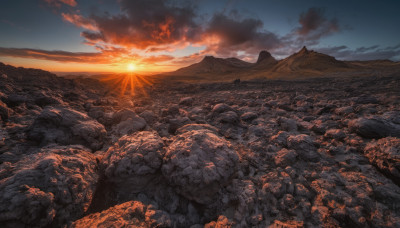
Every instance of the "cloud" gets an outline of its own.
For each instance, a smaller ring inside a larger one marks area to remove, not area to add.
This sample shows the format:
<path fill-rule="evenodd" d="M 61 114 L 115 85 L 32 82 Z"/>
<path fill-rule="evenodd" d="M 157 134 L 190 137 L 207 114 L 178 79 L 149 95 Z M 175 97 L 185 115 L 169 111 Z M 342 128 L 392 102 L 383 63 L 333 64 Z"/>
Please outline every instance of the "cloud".
<path fill-rule="evenodd" d="M 252 18 L 236 19 L 238 18 L 235 12 L 230 16 L 220 13 L 214 15 L 209 22 L 207 27 L 204 32 L 202 40 L 206 41 L 206 44 L 209 52 L 213 52 L 218 55 L 227 56 L 237 56 L 239 51 L 249 54 L 258 54 L 260 50 L 267 49 L 271 50 L 279 47 L 280 43 L 279 37 L 275 34 L 265 30 L 263 30 L 263 23 L 261 20 Z"/>
<path fill-rule="evenodd" d="M 134 1 L 124 0 L 119 1 L 121 9 L 121 13 L 114 15 L 104 14 L 106 15 L 92 15 L 91 18 L 97 26 L 98 32 L 90 31 L 86 31 L 81 34 L 89 41 L 101 41 L 130 48 L 134 48 L 143 50 L 150 47 L 169 44 L 178 44 L 194 38 L 197 33 L 198 25 L 195 21 L 196 15 L 194 9 L 191 5 L 187 5 L 177 6 L 176 1 L 152 0 L 138 0 Z"/>
<path fill-rule="evenodd" d="M 147 63 L 151 63 L 155 64 L 153 63 L 164 62 L 169 61 L 174 59 L 176 58 L 170 55 L 159 55 L 157 56 L 151 56 L 143 58 L 141 61 Z"/>
<path fill-rule="evenodd" d="M 355 49 L 351 49 L 346 46 L 340 46 L 315 49 L 319 52 L 330 55 L 342 60 L 360 60 L 364 61 L 365 60 L 388 59 L 398 61 L 400 60 L 400 45 L 388 47 L 381 47 L 378 45 L 374 45 L 369 47 L 360 47 Z"/>
<path fill-rule="evenodd" d="M 322 36 L 326 36 L 339 31 L 340 29 L 338 22 L 336 18 L 331 19 L 327 19 L 322 8 L 310 8 L 305 12 L 301 13 L 299 20 L 300 27 L 296 29 L 297 34 L 302 37 L 310 39 L 318 39 L 322 37 Z"/>
<path fill-rule="evenodd" d="M 63 13 L 61 14 L 63 19 L 63 20 L 71 23 L 78 27 L 81 27 L 88 30 L 97 31 L 97 28 L 94 21 L 93 21 L 78 14 Z"/>
<path fill-rule="evenodd" d="M 69 6 L 74 7 L 78 4 L 77 3 L 75 0 L 44 0 L 47 4 L 53 7 L 60 8 L 64 4 Z"/>

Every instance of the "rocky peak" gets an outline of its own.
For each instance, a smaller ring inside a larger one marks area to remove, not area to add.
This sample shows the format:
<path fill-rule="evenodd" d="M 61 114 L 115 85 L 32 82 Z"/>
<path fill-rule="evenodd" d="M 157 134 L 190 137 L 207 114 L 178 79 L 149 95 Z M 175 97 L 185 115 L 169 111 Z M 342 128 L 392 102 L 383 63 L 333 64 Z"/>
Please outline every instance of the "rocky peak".
<path fill-rule="evenodd" d="M 269 59 L 273 58 L 271 54 L 267 51 L 264 50 L 260 52 L 259 55 L 258 60 L 257 58 L 257 63 L 259 63 L 265 60 L 265 59 Z"/>
<path fill-rule="evenodd" d="M 309 52 L 309 50 L 305 47 L 307 46 L 303 46 L 303 48 L 297 53 L 303 55 L 304 54 L 308 54 Z"/>

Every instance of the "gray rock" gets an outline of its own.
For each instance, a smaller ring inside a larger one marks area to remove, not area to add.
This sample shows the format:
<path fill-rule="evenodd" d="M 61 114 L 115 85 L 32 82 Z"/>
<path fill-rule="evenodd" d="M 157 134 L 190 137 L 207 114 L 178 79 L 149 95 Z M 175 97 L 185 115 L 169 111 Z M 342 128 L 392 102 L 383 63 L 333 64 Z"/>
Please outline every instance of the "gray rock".
<path fill-rule="evenodd" d="M 189 200 L 193 200 L 199 203 L 204 204 L 211 202 L 215 194 L 220 188 L 228 183 L 235 172 L 239 159 L 238 155 L 229 142 L 218 136 L 209 130 L 204 129 L 202 130 L 196 130 L 188 131 L 175 137 L 174 141 L 170 144 L 164 157 L 164 162 L 162 166 L 162 172 L 170 184 L 175 187 L 178 192 Z"/>
<path fill-rule="evenodd" d="M 369 142 L 366 146 L 364 150 L 365 155 L 369 160 L 373 164 L 377 167 L 383 172 L 392 176 L 396 181 L 400 181 L 400 138 L 388 137 L 387 138 L 383 138 L 376 141 Z"/>
<path fill-rule="evenodd" d="M 297 155 L 296 151 L 292 150 L 288 150 L 285 148 L 281 149 L 283 150 L 278 151 L 275 157 L 274 156 L 275 162 L 275 164 L 284 168 L 289 165 L 293 164 L 296 161 Z"/>
<path fill-rule="evenodd" d="M 229 105 L 222 103 L 218 103 L 220 104 L 215 105 L 212 110 L 212 113 L 222 113 L 227 111 L 231 111 L 232 109 Z"/>
<path fill-rule="evenodd" d="M 194 99 L 191 97 L 186 97 L 182 98 L 179 102 L 179 105 L 187 106 L 191 106 L 193 103 Z"/>
<path fill-rule="evenodd" d="M 56 143 L 62 145 L 80 144 L 88 147 L 94 150 L 100 149 L 103 145 L 106 134 L 105 127 L 96 121 L 90 118 L 85 114 L 66 107 L 50 107 L 45 108 L 35 120 L 28 133 L 29 138 L 37 142 L 42 146 L 52 143 Z"/>
<path fill-rule="evenodd" d="M 98 177 L 96 160 L 89 150 L 81 146 L 60 146 L 56 147 L 50 147 L 41 149 L 38 153 L 26 156 L 12 167 L 9 172 L 7 177 L 0 181 L 0 223 L 4 225 L 23 226 L 61 226 L 82 216 L 88 208 L 92 199 Z"/>
<path fill-rule="evenodd" d="M 217 118 L 218 121 L 222 123 L 227 123 L 234 124 L 239 122 L 239 118 L 236 112 L 231 111 L 227 111 L 220 114 L 219 115 Z"/>
<path fill-rule="evenodd" d="M 94 213 L 80 219 L 74 222 L 71 227 L 79 228 L 94 227 L 136 227 L 140 228 L 151 227 L 173 227 L 173 224 L 168 213 L 157 209 L 154 205 L 147 205 L 142 203 L 138 201 L 128 201 L 128 202 L 115 206 L 101 212 Z"/>
<path fill-rule="evenodd" d="M 399 124 L 395 124 L 392 122 L 379 117 L 375 117 L 367 118 L 362 117 L 357 119 L 356 119 L 349 122 L 348 125 L 349 129 L 354 132 L 363 137 L 368 138 L 375 138 L 377 139 L 390 136 L 396 137 L 400 137 L 400 126 Z"/>
<path fill-rule="evenodd" d="M 298 135 L 293 135 L 288 137 L 287 142 L 288 148 L 293 149 L 298 153 L 300 157 L 306 160 L 315 162 L 319 160 L 319 155 L 316 151 L 315 143 L 313 139 L 309 136 L 304 134 L 300 134 Z"/>
<path fill-rule="evenodd" d="M 165 151 L 163 142 L 156 132 L 144 131 L 131 135 L 126 135 L 121 138 L 111 147 L 108 150 L 101 161 L 101 169 L 105 176 L 107 181 L 117 184 L 118 191 L 129 193 L 132 192 L 137 192 L 143 189 L 154 178 L 154 174 L 160 169 Z"/>
<path fill-rule="evenodd" d="M 240 117 L 241 120 L 246 121 L 251 121 L 257 118 L 259 116 L 256 113 L 252 112 L 247 112 L 243 114 Z"/>

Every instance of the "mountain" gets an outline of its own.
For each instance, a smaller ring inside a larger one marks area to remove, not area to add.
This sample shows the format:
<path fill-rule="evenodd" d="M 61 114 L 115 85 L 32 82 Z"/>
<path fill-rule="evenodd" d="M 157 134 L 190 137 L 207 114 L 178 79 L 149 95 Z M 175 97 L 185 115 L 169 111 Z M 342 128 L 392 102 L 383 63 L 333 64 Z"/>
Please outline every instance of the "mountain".
<path fill-rule="evenodd" d="M 179 77 L 185 76 L 185 80 L 201 80 L 206 81 L 211 80 L 216 81 L 233 80 L 239 78 L 243 79 L 262 78 L 275 78 L 288 79 L 312 77 L 347 76 L 359 76 L 371 73 L 378 75 L 390 75 L 400 73 L 400 63 L 387 60 L 359 61 L 340 61 L 331 56 L 311 50 L 304 47 L 301 50 L 281 60 L 277 60 L 266 50 L 261 51 L 256 62 L 254 63 L 245 62 L 236 58 L 217 58 L 210 56 L 206 56 L 202 61 L 180 69 L 174 72 L 169 73 L 167 75 Z"/>
<path fill-rule="evenodd" d="M 300 73 L 304 73 L 308 72 L 309 73 L 316 74 L 330 72 L 340 70 L 344 70 L 350 67 L 348 64 L 342 61 L 337 60 L 333 57 L 328 55 L 309 50 L 304 46 L 300 51 L 278 62 L 272 70 L 273 72 L 288 73 L 295 72 Z"/>
<path fill-rule="evenodd" d="M 206 56 L 201 62 L 193 64 L 187 67 L 182 68 L 169 74 L 186 76 L 195 75 L 199 75 L 220 74 L 225 74 L 234 73 L 250 67 L 252 66 L 252 63 L 249 63 L 236 58 L 218 58 L 211 56 Z"/>
<path fill-rule="evenodd" d="M 264 70 L 269 69 L 278 63 L 278 61 L 267 51 L 264 50 L 260 52 L 256 63 L 252 66 L 252 69 L 257 70 Z"/>

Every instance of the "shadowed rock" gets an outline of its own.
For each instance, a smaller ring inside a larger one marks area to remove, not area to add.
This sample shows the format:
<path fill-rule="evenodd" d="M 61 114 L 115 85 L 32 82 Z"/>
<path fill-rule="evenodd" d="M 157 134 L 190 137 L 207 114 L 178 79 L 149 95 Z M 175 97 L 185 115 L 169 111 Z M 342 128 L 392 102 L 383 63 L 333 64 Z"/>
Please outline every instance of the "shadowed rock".
<path fill-rule="evenodd" d="M 85 114 L 66 107 L 49 107 L 44 109 L 35 120 L 28 133 L 28 137 L 43 146 L 51 143 L 55 143 L 63 145 L 80 144 L 88 147 L 93 150 L 97 150 L 101 148 L 104 142 L 106 132 L 103 125 L 90 118 Z"/>
<path fill-rule="evenodd" d="M 172 227 L 172 222 L 169 216 L 166 212 L 159 210 L 152 205 L 146 205 L 140 202 L 136 201 L 131 201 L 112 207 L 104 211 L 96 213 L 91 214 L 76 221 L 71 226 L 76 228 L 97 227 L 136 227 L 140 228 L 155 227 L 161 227 L 159 228 L 168 227 Z"/>
<path fill-rule="evenodd" d="M 193 200 L 201 204 L 205 204 L 211 202 L 215 194 L 223 186 L 227 184 L 234 173 L 239 159 L 237 153 L 227 141 L 220 137 L 210 130 L 203 129 L 201 130 L 191 130 L 175 137 L 174 141 L 170 145 L 167 150 L 162 168 L 162 172 L 171 185 L 175 187 L 177 191 L 188 199 Z"/>
<path fill-rule="evenodd" d="M 101 168 L 105 175 L 107 181 L 117 184 L 117 191 L 121 191 L 127 193 L 140 191 L 154 178 L 154 174 L 160 169 L 163 157 L 165 153 L 164 148 L 164 144 L 161 138 L 154 132 L 145 131 L 130 135 L 126 135 L 119 139 L 113 146 L 108 149 L 101 162 Z"/>
<path fill-rule="evenodd" d="M 377 139 L 390 136 L 396 137 L 400 137 L 400 125 L 396 124 L 392 122 L 379 117 L 366 118 L 362 117 L 357 119 L 356 119 L 349 122 L 348 126 L 349 126 L 350 130 L 358 134 L 363 137 L 368 138 L 375 138 Z"/>
<path fill-rule="evenodd" d="M 93 194 L 98 177 L 97 172 L 97 164 L 95 158 L 88 149 L 81 146 L 59 146 L 44 148 L 37 153 L 25 157 L 20 161 L 13 165 L 8 171 L 8 176 L 0 181 L 0 223 L 4 225 L 25 226 L 61 226 L 71 220 L 79 218 L 87 210 L 92 199 Z"/>

